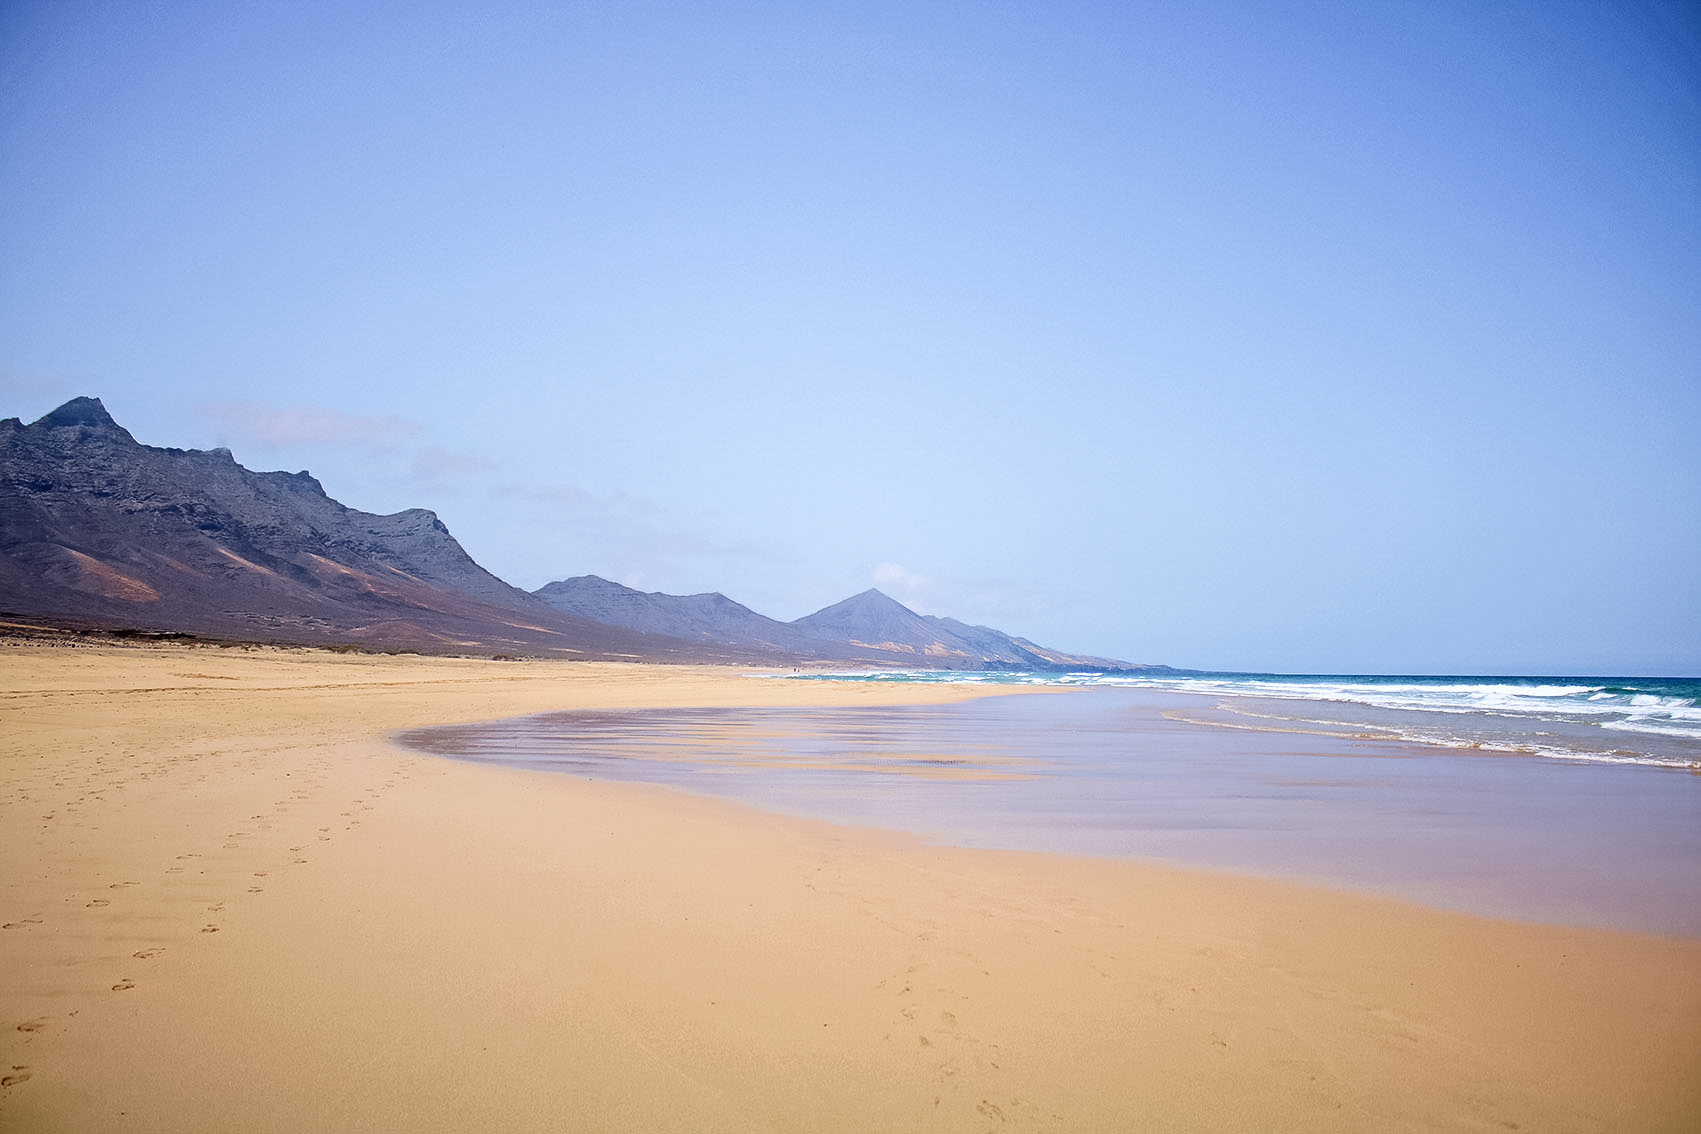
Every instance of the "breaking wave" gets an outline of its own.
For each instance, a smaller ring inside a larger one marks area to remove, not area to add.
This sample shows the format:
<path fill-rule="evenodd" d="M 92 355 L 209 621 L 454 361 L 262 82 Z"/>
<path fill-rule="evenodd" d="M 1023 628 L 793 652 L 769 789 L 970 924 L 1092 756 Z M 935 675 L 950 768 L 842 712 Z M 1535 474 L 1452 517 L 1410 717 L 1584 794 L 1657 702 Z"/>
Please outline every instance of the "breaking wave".
<path fill-rule="evenodd" d="M 1355 729 L 1417 743 L 1594 762 L 1643 764 L 1701 770 L 1701 679 L 1634 678 L 1301 676 L 1245 674 L 1152 675 L 1082 671 L 1070 673 L 864 670 L 851 672 L 770 675 L 787 679 L 1077 687 L 1123 687 L 1218 699 L 1218 707 L 1242 720 L 1243 727 Z"/>

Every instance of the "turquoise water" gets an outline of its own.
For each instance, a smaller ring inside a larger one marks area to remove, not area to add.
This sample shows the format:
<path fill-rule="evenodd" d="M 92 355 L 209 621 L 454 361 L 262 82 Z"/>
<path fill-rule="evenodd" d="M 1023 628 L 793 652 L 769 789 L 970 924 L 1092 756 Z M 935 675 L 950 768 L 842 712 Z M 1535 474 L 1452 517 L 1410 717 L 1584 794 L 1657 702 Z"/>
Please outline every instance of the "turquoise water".
<path fill-rule="evenodd" d="M 413 732 L 398 738 L 407 745 L 445 756 L 592 777 L 652 782 L 819 820 L 907 831 L 951 845 L 1160 860 L 1296 879 L 1498 916 L 1701 936 L 1701 774 L 1660 757 L 1567 757 L 1463 742 L 1476 731 L 1552 731 L 1549 719 L 1572 710 L 1514 710 L 1513 726 L 1453 722 L 1450 743 L 1422 744 L 1384 730 L 1319 718 L 1458 712 L 1346 702 L 1271 697 L 1269 688 L 1231 695 L 1077 680 L 1034 695 L 992 696 L 949 705 L 823 709 L 684 709 L 574 712 Z M 1585 694 L 1538 691 L 1493 696 L 1576 700 Z M 1397 681 L 1392 696 L 1412 697 Z"/>
<path fill-rule="evenodd" d="M 788 680 L 1125 688 L 1209 696 L 1247 727 L 1318 727 L 1331 730 L 1366 731 L 1431 745 L 1521 753 L 1564 759 L 1701 769 L 1701 679 L 1596 677 L 1294 676 L 1250 674 L 1169 675 L 985 673 L 905 671 L 773 675 Z"/>

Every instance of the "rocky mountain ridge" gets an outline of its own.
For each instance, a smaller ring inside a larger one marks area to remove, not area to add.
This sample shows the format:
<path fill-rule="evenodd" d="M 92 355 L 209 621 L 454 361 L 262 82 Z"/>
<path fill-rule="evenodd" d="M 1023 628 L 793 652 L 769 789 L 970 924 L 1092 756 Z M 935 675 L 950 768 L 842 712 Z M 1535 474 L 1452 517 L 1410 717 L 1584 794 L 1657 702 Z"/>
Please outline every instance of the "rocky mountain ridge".
<path fill-rule="evenodd" d="M 50 620 L 66 625 L 184 633 L 235 640 L 367 645 L 374 648 L 720 660 L 687 643 L 665 641 L 565 615 L 483 570 L 431 512 L 416 508 L 384 517 L 345 507 L 307 473 L 252 472 L 227 452 L 146 447 L 113 420 L 97 398 L 76 398 L 28 426 L 13 418 L 0 421 L 0 617 Z"/>
<path fill-rule="evenodd" d="M 474 561 L 433 512 L 421 508 L 381 516 L 345 507 L 306 472 L 251 472 L 226 451 L 159 448 L 138 443 L 95 398 L 78 397 L 27 426 L 16 418 L 0 420 L 0 624 L 186 634 L 221 639 L 448 653 L 483 652 L 634 660 L 802 664 L 848 663 L 946 668 L 1148 668 L 1051 651 L 985 627 L 915 613 L 873 590 L 787 624 L 769 619 L 719 594 L 684 596 L 647 594 L 590 575 L 567 579 L 528 593 L 497 578 Z"/>
<path fill-rule="evenodd" d="M 638 591 L 590 574 L 556 582 L 532 592 L 560 610 L 609 624 L 733 646 L 780 649 L 803 658 L 858 661 L 868 664 L 948 669 L 1097 670 L 1141 670 L 1157 668 L 1051 650 L 991 628 L 971 626 L 954 619 L 918 614 L 874 588 L 791 622 L 781 622 L 759 614 L 719 593 L 680 596 Z"/>

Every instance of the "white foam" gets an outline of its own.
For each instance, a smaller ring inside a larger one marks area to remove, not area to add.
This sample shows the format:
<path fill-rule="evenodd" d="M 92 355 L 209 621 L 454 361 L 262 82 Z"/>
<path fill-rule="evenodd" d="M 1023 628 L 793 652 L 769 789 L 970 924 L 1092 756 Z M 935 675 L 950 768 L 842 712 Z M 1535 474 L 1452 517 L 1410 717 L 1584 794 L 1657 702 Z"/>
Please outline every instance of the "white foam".
<path fill-rule="evenodd" d="M 1701 740 L 1701 726 L 1664 723 L 1642 719 L 1626 719 L 1628 720 L 1601 722 L 1600 728 L 1614 730 Z"/>
<path fill-rule="evenodd" d="M 1064 673 L 869 670 L 854 673 L 770 675 L 861 680 L 1060 686 L 1109 686 L 1238 699 L 1252 698 L 1357 705 L 1392 713 L 1428 713 L 1427 723 L 1378 717 L 1360 722 L 1364 727 L 1425 744 L 1594 762 L 1642 764 L 1669 767 L 1701 767 L 1701 754 L 1692 754 L 1686 742 L 1701 741 L 1701 709 L 1693 698 L 1622 689 L 1599 683 L 1529 683 L 1501 680 L 1425 682 L 1412 680 L 1368 681 L 1350 679 L 1110 674 L 1087 671 Z M 1587 737 L 1595 729 L 1662 739 L 1631 744 L 1650 750 L 1632 753 Z M 1439 726 L 1437 713 L 1458 720 L 1458 725 Z M 1565 735 L 1571 746 L 1538 738 Z M 1313 723 L 1352 725 L 1350 718 Z"/>

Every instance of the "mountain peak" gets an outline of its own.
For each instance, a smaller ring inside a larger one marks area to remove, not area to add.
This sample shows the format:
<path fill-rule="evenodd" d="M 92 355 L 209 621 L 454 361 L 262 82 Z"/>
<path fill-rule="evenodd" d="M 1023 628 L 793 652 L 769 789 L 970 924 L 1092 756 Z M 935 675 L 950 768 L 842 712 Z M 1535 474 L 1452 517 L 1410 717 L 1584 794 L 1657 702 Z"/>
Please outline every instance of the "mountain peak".
<path fill-rule="evenodd" d="M 795 621 L 792 625 L 820 634 L 826 634 L 864 642 L 901 641 L 920 636 L 927 636 L 925 619 L 877 589 L 872 588 Z"/>
<path fill-rule="evenodd" d="M 29 428 L 33 430 L 52 432 L 65 429 L 77 430 L 76 438 L 79 442 L 92 438 L 107 438 L 132 445 L 136 444 L 134 437 L 123 427 L 116 422 L 98 398 L 81 396 L 72 399 L 34 422 Z"/>
<path fill-rule="evenodd" d="M 70 400 L 33 423 L 37 427 L 58 428 L 81 426 L 112 431 L 122 431 L 122 427 L 116 423 L 99 398 L 80 396 Z"/>
<path fill-rule="evenodd" d="M 909 613 L 909 608 L 876 588 L 870 588 L 825 609 L 887 609 L 895 607 Z"/>

